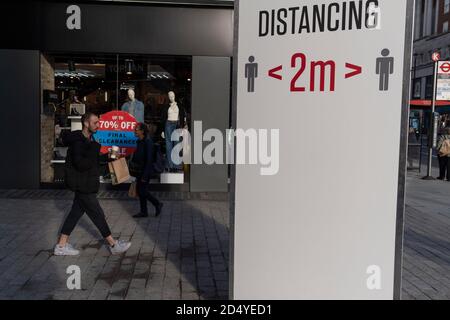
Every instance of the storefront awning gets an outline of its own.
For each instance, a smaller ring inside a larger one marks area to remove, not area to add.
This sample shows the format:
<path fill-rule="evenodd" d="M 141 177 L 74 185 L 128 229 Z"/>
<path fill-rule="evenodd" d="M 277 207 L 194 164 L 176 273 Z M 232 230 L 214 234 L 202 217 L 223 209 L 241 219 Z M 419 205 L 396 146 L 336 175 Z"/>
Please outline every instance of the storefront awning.
<path fill-rule="evenodd" d="M 410 100 L 410 106 L 413 107 L 431 107 L 432 100 Z M 450 101 L 436 101 L 436 106 L 450 106 Z"/>
<path fill-rule="evenodd" d="M 410 109 L 413 110 L 422 110 L 426 112 L 431 110 L 431 100 L 411 100 L 410 103 Z M 437 112 L 441 114 L 449 114 L 450 112 L 450 101 L 436 101 L 436 112 Z"/>

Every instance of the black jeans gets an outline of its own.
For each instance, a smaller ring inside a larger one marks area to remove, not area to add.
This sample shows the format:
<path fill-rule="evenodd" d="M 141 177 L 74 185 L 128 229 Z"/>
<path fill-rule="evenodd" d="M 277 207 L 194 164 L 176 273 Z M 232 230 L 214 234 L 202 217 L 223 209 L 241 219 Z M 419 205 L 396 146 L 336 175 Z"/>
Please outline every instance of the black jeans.
<path fill-rule="evenodd" d="M 449 163 L 450 158 L 446 156 L 443 157 L 439 156 L 438 155 L 439 165 L 439 178 L 443 179 L 445 178 L 448 180 L 450 180 L 450 168 Z"/>
<path fill-rule="evenodd" d="M 72 208 L 63 225 L 61 232 L 61 234 L 69 236 L 74 229 L 80 218 L 81 218 L 85 212 L 91 220 L 99 230 L 104 238 L 105 238 L 111 235 L 111 232 L 105 218 L 104 212 L 99 203 L 95 193 L 91 193 L 87 194 L 78 192 L 75 192 L 75 199 L 74 197 Z"/>
<path fill-rule="evenodd" d="M 147 201 L 151 202 L 155 208 L 160 204 L 159 200 L 152 195 L 148 190 L 149 184 L 148 186 L 148 182 L 142 182 L 142 180 L 139 176 L 136 180 L 137 185 L 136 183 L 137 191 L 139 196 L 140 204 L 141 211 L 140 212 L 144 214 L 148 214 Z"/>

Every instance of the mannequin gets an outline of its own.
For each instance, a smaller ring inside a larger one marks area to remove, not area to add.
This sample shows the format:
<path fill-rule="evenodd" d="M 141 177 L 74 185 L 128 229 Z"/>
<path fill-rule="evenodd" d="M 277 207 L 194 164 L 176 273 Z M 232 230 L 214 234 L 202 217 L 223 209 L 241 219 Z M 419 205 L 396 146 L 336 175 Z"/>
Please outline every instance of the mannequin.
<path fill-rule="evenodd" d="M 70 90 L 69 93 L 68 98 L 66 99 L 64 103 L 65 103 L 66 114 L 69 115 L 79 115 L 72 112 L 73 111 L 71 107 L 72 104 L 83 104 L 79 100 L 75 90 Z"/>
<path fill-rule="evenodd" d="M 164 108 L 163 109 L 162 119 L 163 131 L 161 135 L 166 141 L 166 153 L 168 161 L 168 168 L 169 172 L 176 172 L 179 168 L 172 162 L 171 153 L 175 145 L 179 143 L 179 141 L 171 141 L 171 136 L 174 131 L 179 128 L 183 128 L 187 129 L 186 118 L 184 110 L 176 101 L 176 97 L 174 92 L 170 91 L 168 94 L 169 101 L 169 105 Z"/>
<path fill-rule="evenodd" d="M 129 89 L 128 92 L 128 97 L 129 101 L 126 102 L 122 105 L 121 110 L 127 112 L 136 118 L 136 121 L 142 123 L 144 122 L 144 104 L 140 101 L 135 98 L 135 92 L 133 89 Z"/>

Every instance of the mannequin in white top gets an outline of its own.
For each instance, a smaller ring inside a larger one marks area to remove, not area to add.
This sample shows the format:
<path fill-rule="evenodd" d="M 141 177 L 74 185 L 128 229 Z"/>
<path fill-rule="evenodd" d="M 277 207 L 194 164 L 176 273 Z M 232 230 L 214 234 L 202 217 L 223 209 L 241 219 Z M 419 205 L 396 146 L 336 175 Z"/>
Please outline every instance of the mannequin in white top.
<path fill-rule="evenodd" d="M 170 102 L 170 106 L 168 110 L 168 120 L 171 121 L 178 121 L 179 117 L 179 109 L 176 101 L 175 100 L 175 93 L 171 91 L 171 92 L 168 93 L 169 100 Z"/>
<path fill-rule="evenodd" d="M 170 121 L 179 121 L 180 119 L 180 110 L 176 101 L 176 97 L 174 92 L 170 91 L 168 94 L 169 101 L 170 103 L 169 107 L 167 111 L 167 118 L 163 117 L 163 122 Z M 183 127 L 184 129 L 188 129 L 186 118 L 187 117 L 183 114 L 184 125 Z M 165 138 L 165 133 L 163 130 L 160 137 Z"/>
<path fill-rule="evenodd" d="M 179 169 L 172 161 L 170 156 L 172 151 L 174 147 L 179 141 L 171 141 L 171 137 L 173 132 L 178 128 L 183 128 L 187 129 L 185 113 L 183 108 L 178 106 L 174 92 L 170 91 L 168 94 L 169 102 L 169 106 L 165 109 L 164 109 L 162 117 L 164 129 L 161 135 L 166 141 L 166 152 L 168 163 L 168 167 L 169 171 L 174 172 Z"/>

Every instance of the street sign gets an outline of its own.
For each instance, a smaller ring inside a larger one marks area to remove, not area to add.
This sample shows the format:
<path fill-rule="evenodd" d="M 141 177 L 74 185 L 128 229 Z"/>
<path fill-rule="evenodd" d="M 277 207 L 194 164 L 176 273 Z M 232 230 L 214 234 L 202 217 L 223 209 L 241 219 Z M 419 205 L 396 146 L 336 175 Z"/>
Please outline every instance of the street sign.
<path fill-rule="evenodd" d="M 111 111 L 100 116 L 100 128 L 94 136 L 94 139 L 101 144 L 101 153 L 108 153 L 112 146 L 118 146 L 120 149 L 119 153 L 125 156 L 128 156 L 135 152 L 137 139 L 134 135 L 134 130 L 137 123 L 135 118 L 127 112 L 121 111 Z"/>
<path fill-rule="evenodd" d="M 438 64 L 438 74 L 442 75 L 440 74 L 450 75 L 450 61 L 440 61 Z"/>
<path fill-rule="evenodd" d="M 237 43 L 235 61 L 235 116 L 233 126 L 247 131 L 253 129 L 279 130 L 279 171 L 273 175 L 262 175 L 257 165 L 236 165 L 232 181 L 233 237 L 231 278 L 233 299 L 392 299 L 400 296 L 402 227 L 409 88 L 409 72 L 411 56 L 413 1 L 407 0 L 349 1 L 241 0 L 236 2 Z M 246 142 L 237 139 L 236 158 L 245 158 Z"/>
<path fill-rule="evenodd" d="M 436 100 L 441 101 L 450 101 L 450 61 L 441 61 L 439 62 L 438 62 L 436 86 Z"/>
<path fill-rule="evenodd" d="M 441 58 L 441 56 L 439 52 L 436 52 L 432 54 L 432 60 L 435 62 L 439 61 Z"/>

